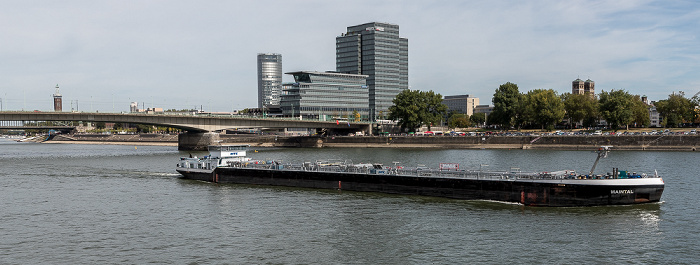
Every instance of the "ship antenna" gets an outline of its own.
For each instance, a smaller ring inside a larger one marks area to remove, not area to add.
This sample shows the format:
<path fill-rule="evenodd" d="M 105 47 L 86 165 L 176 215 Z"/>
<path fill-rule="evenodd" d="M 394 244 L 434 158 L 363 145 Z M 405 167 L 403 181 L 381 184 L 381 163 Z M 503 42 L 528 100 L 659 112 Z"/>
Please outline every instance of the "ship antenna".
<path fill-rule="evenodd" d="M 612 147 L 613 146 L 602 146 L 595 152 L 598 153 L 597 159 L 595 161 L 589 173 L 589 176 L 592 176 L 595 169 L 601 157 L 606 158 L 608 153 Z"/>

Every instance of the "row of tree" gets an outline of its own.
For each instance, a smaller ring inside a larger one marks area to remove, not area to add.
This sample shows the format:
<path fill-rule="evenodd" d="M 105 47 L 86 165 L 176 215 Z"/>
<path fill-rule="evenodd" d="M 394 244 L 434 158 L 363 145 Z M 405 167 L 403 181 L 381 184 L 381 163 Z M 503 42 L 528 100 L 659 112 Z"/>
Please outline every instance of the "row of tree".
<path fill-rule="evenodd" d="M 494 107 L 487 120 L 483 113 L 477 113 L 471 116 L 464 114 L 452 113 L 446 118 L 447 106 L 442 103 L 442 95 L 431 91 L 405 90 L 398 94 L 389 110 L 389 119 L 396 120 L 403 130 L 413 131 L 424 125 L 430 126 L 446 119 L 449 127 L 455 128 L 487 123 L 505 129 L 537 128 L 551 130 L 567 118 L 570 127 L 579 124 L 585 127 L 593 127 L 598 125 L 599 121 L 605 120 L 612 130 L 623 126 L 646 127 L 650 126 L 649 108 L 653 107 L 644 103 L 639 95 L 633 95 L 623 90 L 602 91 L 597 98 L 593 95 L 564 93 L 560 95 L 551 89 L 535 89 L 524 94 L 520 92 L 516 84 L 508 82 L 496 89 L 492 100 Z M 663 121 L 661 125 L 665 127 L 677 127 L 689 123 L 700 123 L 700 113 L 697 108 L 700 103 L 698 97 L 686 98 L 684 92 L 670 94 L 668 99 L 657 101 L 655 106 Z"/>
<path fill-rule="evenodd" d="M 580 124 L 585 127 L 595 127 L 601 119 L 606 121 L 610 128 L 616 130 L 622 126 L 646 127 L 650 125 L 649 109 L 653 107 L 645 103 L 639 95 L 633 95 L 623 90 L 602 91 L 597 99 L 594 95 L 584 94 L 575 94 L 565 93 L 559 96 L 553 89 L 536 89 L 524 94 L 520 93 L 516 84 L 508 82 L 500 86 L 495 92 L 493 99 L 494 108 L 488 120 L 489 124 L 498 125 L 504 129 L 514 128 L 518 129 L 527 127 L 531 128 L 552 129 L 566 118 L 571 126 L 575 124 Z M 691 98 L 686 98 L 683 92 L 671 94 L 668 99 L 657 101 L 655 106 L 662 119 L 662 127 L 678 127 L 688 123 L 700 123 L 700 116 L 697 108 L 699 101 L 697 97 Z"/>

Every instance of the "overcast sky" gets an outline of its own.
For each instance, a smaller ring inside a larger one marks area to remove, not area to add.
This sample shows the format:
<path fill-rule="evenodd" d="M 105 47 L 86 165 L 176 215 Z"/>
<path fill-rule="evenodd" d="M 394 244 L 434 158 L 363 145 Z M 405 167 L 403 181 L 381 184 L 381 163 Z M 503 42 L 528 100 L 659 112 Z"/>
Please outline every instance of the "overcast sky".
<path fill-rule="evenodd" d="M 4 110 L 52 110 L 52 95 L 57 83 L 63 96 L 63 110 L 69 111 L 73 103 L 82 111 L 127 111 L 131 101 L 138 101 L 140 106 L 183 109 L 203 106 L 205 111 L 229 111 L 257 106 L 256 53 L 282 53 L 284 72 L 304 70 L 324 71 L 335 70 L 335 38 L 349 26 L 375 21 L 399 24 L 401 36 L 409 39 L 409 86 L 415 90 L 432 90 L 443 95 L 470 94 L 480 98 L 481 104 L 488 104 L 499 85 L 508 82 L 517 83 L 521 92 L 542 88 L 553 89 L 560 93 L 571 92 L 571 82 L 577 78 L 595 80 L 596 92 L 623 89 L 633 94 L 646 95 L 652 100 L 666 99 L 673 91 L 685 91 L 688 97 L 700 91 L 700 1 L 683 1 L 425 1 L 205 1 L 22 1 L 0 0 L 0 96 Z"/>

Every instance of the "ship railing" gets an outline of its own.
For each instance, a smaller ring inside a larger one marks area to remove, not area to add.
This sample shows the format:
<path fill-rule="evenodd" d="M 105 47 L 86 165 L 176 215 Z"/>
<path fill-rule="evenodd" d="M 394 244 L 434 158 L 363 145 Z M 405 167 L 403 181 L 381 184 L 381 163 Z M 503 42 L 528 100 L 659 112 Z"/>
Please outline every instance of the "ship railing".
<path fill-rule="evenodd" d="M 464 170 L 446 170 L 430 169 L 423 167 L 417 167 L 413 168 L 405 167 L 382 167 L 378 168 L 371 164 L 353 164 L 343 163 L 339 164 L 319 165 L 315 163 L 309 162 L 298 164 L 293 164 L 289 163 L 283 164 L 277 160 L 275 163 L 267 163 L 257 164 L 249 162 L 233 162 L 229 166 L 235 167 L 303 171 L 330 172 L 368 174 L 413 176 L 420 177 L 433 177 L 467 179 L 494 180 L 544 180 L 577 179 L 609 179 L 616 178 L 609 174 L 603 175 L 590 176 L 577 174 L 574 170 L 568 170 L 549 172 L 520 172 L 498 171 Z M 184 158 L 177 166 L 187 168 L 202 168 L 205 162 L 195 158 Z M 646 174 L 634 174 L 631 178 L 659 178 L 659 176 Z"/>

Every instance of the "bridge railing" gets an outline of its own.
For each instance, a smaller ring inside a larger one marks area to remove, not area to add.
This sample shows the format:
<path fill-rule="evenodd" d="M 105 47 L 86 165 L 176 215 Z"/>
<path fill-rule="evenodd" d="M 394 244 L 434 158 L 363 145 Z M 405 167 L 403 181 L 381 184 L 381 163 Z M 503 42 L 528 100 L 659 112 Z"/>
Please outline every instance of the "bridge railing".
<path fill-rule="evenodd" d="M 184 113 L 162 112 L 149 113 L 141 112 L 134 113 L 130 112 L 92 112 L 80 111 L 64 112 L 42 111 L 38 111 L 4 111 L 0 113 L 17 114 L 17 113 L 32 114 L 45 114 L 49 113 L 66 114 L 120 114 L 127 115 L 150 116 L 164 116 L 187 117 L 206 117 L 221 118 L 244 119 L 270 120 L 289 121 L 301 121 L 312 122 L 316 121 L 321 122 L 334 122 L 356 124 L 373 124 L 374 122 L 364 120 L 358 121 L 337 121 L 337 119 L 331 118 L 321 119 L 294 117 L 284 117 L 274 116 L 256 115 L 234 114 L 201 113 Z"/>

